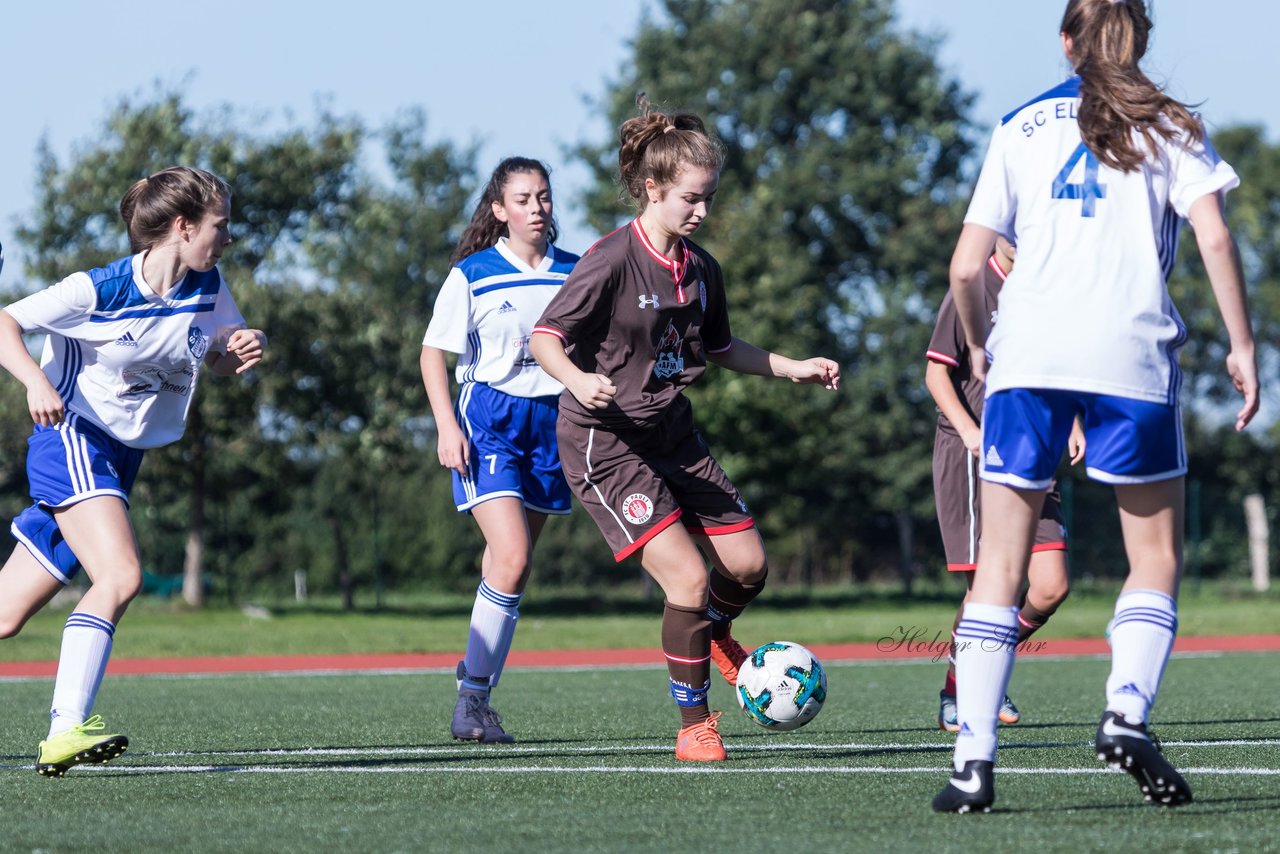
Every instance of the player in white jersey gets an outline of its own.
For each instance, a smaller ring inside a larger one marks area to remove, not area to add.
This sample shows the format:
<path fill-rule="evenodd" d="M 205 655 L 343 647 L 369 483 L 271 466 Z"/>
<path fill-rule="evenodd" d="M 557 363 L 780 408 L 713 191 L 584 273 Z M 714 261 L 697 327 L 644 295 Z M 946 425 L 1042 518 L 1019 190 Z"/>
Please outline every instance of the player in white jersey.
<path fill-rule="evenodd" d="M 107 761 L 119 755 L 129 743 L 123 735 L 108 733 L 99 715 L 89 716 L 109 658 L 115 627 L 142 584 L 141 564 L 128 512 L 129 494 L 144 451 L 179 439 L 202 366 L 222 375 L 242 373 L 261 361 L 266 336 L 246 327 L 216 266 L 229 238 L 230 188 L 218 177 L 200 170 L 174 166 L 138 181 L 119 204 L 134 254 L 102 268 L 77 273 L 0 311 L 0 364 L 24 385 L 34 426 L 26 465 L 34 503 L 15 519 L 11 530 L 19 543 L 0 572 L 0 637 L 11 637 L 83 567 L 92 583 L 66 621 L 54 690 L 49 735 L 40 745 L 35 769 L 43 776 L 61 776 L 75 764 Z M 29 354 L 21 334 L 39 332 L 47 335 L 40 365 Z"/>
<path fill-rule="evenodd" d="M 1189 786 L 1152 743 L 1147 721 L 1176 631 L 1176 599 L 1181 570 L 1185 461 L 1177 396 L 1180 378 L 1176 352 L 1186 333 L 1165 287 L 1182 218 L 1189 219 L 1231 342 L 1226 369 L 1244 399 L 1235 427 L 1242 430 L 1258 410 L 1258 385 L 1253 340 L 1239 258 L 1223 215 L 1224 196 L 1239 180 L 1209 144 L 1200 120 L 1154 85 L 1139 68 L 1151 26 L 1142 0 L 1069 0 L 1061 25 L 1063 48 L 1078 76 L 1008 114 L 996 129 L 951 263 L 952 289 L 964 325 L 975 374 L 988 378 L 983 428 L 982 546 L 973 587 L 957 632 L 958 732 L 951 780 L 932 802 L 936 811 L 988 810 L 994 799 L 996 716 L 1013 665 L 1017 626 L 1016 595 L 1026 571 L 1035 521 L 1075 416 L 1084 423 L 1090 477 L 1114 485 L 1131 569 L 1116 606 L 1111 634 L 1112 666 L 1095 744 L 1098 758 L 1133 775 L 1147 800 L 1172 807 L 1192 800 Z M 1000 293 L 1000 318 L 989 338 L 981 291 L 983 267 L 1000 233 L 1018 245 L 1018 263 Z"/>
<path fill-rule="evenodd" d="M 512 743 L 488 700 L 498 682 L 513 640 L 520 602 L 531 571 L 532 552 L 548 516 L 569 514 L 571 495 L 561 469 L 556 438 L 557 398 L 563 387 L 540 368 L 527 349 L 534 325 L 579 258 L 554 246 L 556 231 L 548 169 L 538 160 L 512 156 L 498 164 L 454 253 L 453 266 L 437 298 L 424 340 L 420 366 L 438 432 L 438 454 L 441 465 L 452 470 L 456 506 L 474 517 L 486 541 L 465 654 L 457 669 L 458 697 L 451 723 L 452 736 L 466 741 Z M 460 389 L 455 409 L 450 393 L 445 353 L 458 353 L 455 376 Z"/>

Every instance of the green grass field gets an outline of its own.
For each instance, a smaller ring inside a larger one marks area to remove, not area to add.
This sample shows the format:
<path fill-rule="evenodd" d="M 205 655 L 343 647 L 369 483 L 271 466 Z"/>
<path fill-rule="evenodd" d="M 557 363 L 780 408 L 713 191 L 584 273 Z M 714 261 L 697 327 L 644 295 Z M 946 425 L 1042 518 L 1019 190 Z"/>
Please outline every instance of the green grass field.
<path fill-rule="evenodd" d="M 458 744 L 447 737 L 454 683 L 448 673 L 328 676 L 109 677 L 96 709 L 132 738 L 130 751 L 109 766 L 75 768 L 63 779 L 38 778 L 30 765 L 49 701 L 50 680 L 9 681 L 0 686 L 0 796 L 4 850 L 349 851 L 640 851 L 701 850 L 898 851 L 1263 850 L 1275 846 L 1274 819 L 1280 804 L 1280 655 L 1238 654 L 1173 659 L 1154 721 L 1168 756 L 1186 773 L 1197 802 L 1176 811 L 1145 805 L 1128 775 L 1103 770 L 1090 751 L 1107 664 L 1099 660 L 1029 660 L 1018 663 L 1011 692 L 1024 711 L 1024 723 L 1003 729 L 995 813 L 971 816 L 933 815 L 928 800 L 946 781 L 952 737 L 932 729 L 940 670 L 927 664 L 885 663 L 831 665 L 827 706 L 813 723 L 793 733 L 769 733 L 746 721 L 723 683 L 712 687 L 713 705 L 722 709 L 729 762 L 694 766 L 675 762 L 672 752 L 676 720 L 662 668 L 510 671 L 494 697 L 518 743 L 507 747 Z"/>

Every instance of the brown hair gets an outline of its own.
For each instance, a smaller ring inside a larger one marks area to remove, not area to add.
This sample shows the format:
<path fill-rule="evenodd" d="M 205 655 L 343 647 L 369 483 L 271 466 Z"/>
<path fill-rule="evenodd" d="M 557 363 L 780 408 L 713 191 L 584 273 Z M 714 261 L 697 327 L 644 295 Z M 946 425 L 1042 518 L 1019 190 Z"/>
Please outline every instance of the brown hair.
<path fill-rule="evenodd" d="M 648 197 L 645 188 L 645 179 L 652 179 L 662 189 L 674 185 L 683 169 L 692 165 L 719 172 L 723 162 L 721 145 L 709 135 L 701 118 L 693 113 L 665 113 L 654 110 L 644 92 L 636 97 L 640 115 L 624 122 L 620 128 L 619 173 L 621 182 L 631 197 L 639 202 L 642 211 L 647 205 Z"/>
<path fill-rule="evenodd" d="M 1151 154 L 1156 152 L 1155 134 L 1172 141 L 1181 132 L 1200 142 L 1205 134 L 1200 123 L 1184 104 L 1168 96 L 1137 67 L 1146 50 L 1152 23 L 1146 12 L 1144 0 L 1069 0 L 1059 30 L 1071 39 L 1071 60 L 1081 80 L 1078 122 L 1083 141 L 1100 162 L 1126 172 L 1136 170 L 1147 157 L 1132 137 L 1136 129 L 1144 139 Z"/>
<path fill-rule="evenodd" d="M 550 186 L 549 169 L 539 160 L 522 157 L 508 157 L 501 161 L 493 172 L 480 197 L 470 222 L 460 238 L 450 259 L 451 266 L 471 255 L 495 245 L 500 237 L 508 235 L 508 225 L 496 218 L 492 210 L 493 203 L 502 204 L 505 188 L 513 175 L 519 173 L 536 173 L 541 175 Z M 546 242 L 554 243 L 558 235 L 558 227 L 553 217 L 547 232 Z"/>
<path fill-rule="evenodd" d="M 231 189 L 223 179 L 205 170 L 179 166 L 164 169 L 138 181 L 126 192 L 120 203 L 119 210 L 127 228 L 132 252 L 138 253 L 153 247 L 167 238 L 171 224 L 177 216 L 182 216 L 198 224 L 208 211 L 231 200 Z"/>

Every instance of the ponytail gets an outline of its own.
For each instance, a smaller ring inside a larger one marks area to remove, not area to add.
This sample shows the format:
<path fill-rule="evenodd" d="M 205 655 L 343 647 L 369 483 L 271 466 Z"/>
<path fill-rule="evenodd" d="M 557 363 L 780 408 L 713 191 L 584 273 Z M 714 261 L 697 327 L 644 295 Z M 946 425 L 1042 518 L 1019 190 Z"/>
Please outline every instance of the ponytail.
<path fill-rule="evenodd" d="M 1156 149 L 1156 135 L 1170 141 L 1184 133 L 1197 142 L 1205 137 L 1201 124 L 1185 105 L 1167 95 L 1140 70 L 1138 63 L 1145 54 L 1152 25 L 1143 0 L 1070 0 L 1064 13 L 1060 30 L 1071 39 L 1071 60 L 1081 81 L 1078 122 L 1083 142 L 1100 162 L 1125 172 L 1136 170 Z M 1134 130 L 1145 139 L 1146 152 L 1134 141 Z"/>
<path fill-rule="evenodd" d="M 644 209 L 649 201 L 644 187 L 647 179 L 651 179 L 661 188 L 673 186 L 684 168 L 692 166 L 719 172 L 723 163 L 723 154 L 719 143 L 710 137 L 701 118 L 693 113 L 664 113 L 654 110 L 645 93 L 640 93 L 636 99 L 640 115 L 623 122 L 619 134 L 619 178 L 629 195 Z"/>
<path fill-rule="evenodd" d="M 179 215 L 196 224 L 211 210 L 231 200 L 231 190 L 223 179 L 207 171 L 181 166 L 164 169 L 138 181 L 126 192 L 119 205 L 119 211 L 127 229 L 132 252 L 136 254 L 162 243 L 168 236 L 171 225 Z"/>

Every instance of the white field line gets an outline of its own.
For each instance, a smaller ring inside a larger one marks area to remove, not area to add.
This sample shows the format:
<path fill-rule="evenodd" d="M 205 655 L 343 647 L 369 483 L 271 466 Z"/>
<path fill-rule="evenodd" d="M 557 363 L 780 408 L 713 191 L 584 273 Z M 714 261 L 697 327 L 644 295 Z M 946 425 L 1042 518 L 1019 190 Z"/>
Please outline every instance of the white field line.
<path fill-rule="evenodd" d="M 296 767 L 199 765 L 113 765 L 79 766 L 74 773 L 141 774 L 169 773 L 178 774 L 212 773 L 235 774 L 480 774 L 645 774 L 668 775 L 695 774 L 786 774 L 790 775 L 809 774 L 926 774 L 943 777 L 947 769 L 940 767 L 834 766 L 798 766 L 755 768 L 738 768 L 715 765 L 665 767 L 627 766 L 567 766 L 561 765 L 495 766 L 487 763 L 482 765 L 445 767 L 433 766 L 300 766 Z M 1014 775 L 1076 776 L 1123 773 L 1105 768 L 1020 768 L 998 767 L 996 773 Z M 1186 775 L 1244 776 L 1280 776 L 1280 768 L 1239 768 L 1190 767 L 1181 769 Z M 5 770 L 20 770 L 29 772 L 32 766 L 0 766 Z"/>
<path fill-rule="evenodd" d="M 469 745 L 464 747 L 306 748 L 279 748 L 232 751 L 188 751 L 129 753 L 130 756 L 161 758 L 236 757 L 411 756 L 452 756 L 466 759 L 482 749 L 488 755 L 577 755 L 670 752 L 670 744 L 626 744 L 611 746 L 502 746 L 484 747 Z M 951 751 L 955 745 L 949 741 L 945 743 L 890 743 L 880 742 L 824 743 L 794 742 L 754 745 L 729 745 L 727 751 L 734 754 L 791 752 L 818 752 L 868 750 L 922 751 Z M 1161 740 L 1164 747 L 1280 747 L 1280 739 L 1236 739 L 1223 741 Z M 1075 742 L 1001 742 L 1001 749 L 1089 747 L 1093 742 L 1079 741 Z"/>
<path fill-rule="evenodd" d="M 744 767 L 697 765 L 666 767 L 623 765 L 587 765 L 537 764 L 536 759 L 564 759 L 566 755 L 667 754 L 671 748 L 665 744 L 624 744 L 612 746 L 428 747 L 263 749 L 236 751 L 190 751 L 131 753 L 122 764 L 80 767 L 76 772 L 159 773 L 455 773 L 585 773 L 602 774 L 625 773 L 666 774 L 712 773 L 717 774 L 785 774 L 942 773 L 946 767 L 900 767 L 809 764 L 804 766 Z M 875 750 L 948 752 L 952 745 L 871 742 L 806 743 L 730 746 L 729 752 L 736 756 L 788 753 Z M 465 764 L 380 766 L 338 765 L 168 764 L 154 760 L 191 758 L 224 760 L 237 758 L 246 763 L 276 759 L 301 759 L 315 757 L 364 757 L 373 762 L 379 757 L 432 758 L 454 760 Z M 1280 768 L 1203 766 L 1182 768 L 1183 773 L 1224 776 L 1280 776 Z M 1225 741 L 1165 741 L 1166 747 L 1278 747 L 1280 739 L 1236 739 Z M 1002 774 L 1084 775 L 1110 773 L 1107 768 L 1000 767 L 995 770 Z M 1088 747 L 1089 742 L 1004 743 L 1005 748 Z M 520 764 L 493 765 L 495 758 L 519 756 L 530 761 Z M 3 764 L 0 771 L 29 771 L 32 765 Z"/>

